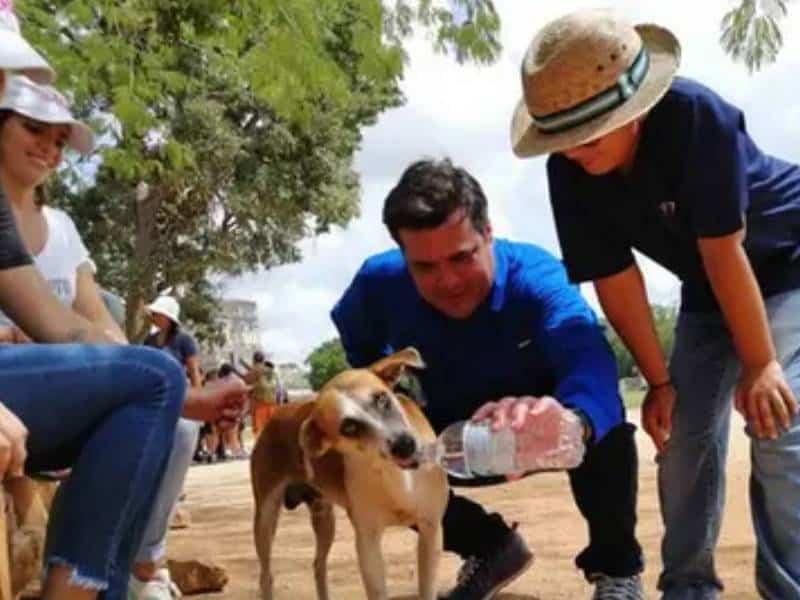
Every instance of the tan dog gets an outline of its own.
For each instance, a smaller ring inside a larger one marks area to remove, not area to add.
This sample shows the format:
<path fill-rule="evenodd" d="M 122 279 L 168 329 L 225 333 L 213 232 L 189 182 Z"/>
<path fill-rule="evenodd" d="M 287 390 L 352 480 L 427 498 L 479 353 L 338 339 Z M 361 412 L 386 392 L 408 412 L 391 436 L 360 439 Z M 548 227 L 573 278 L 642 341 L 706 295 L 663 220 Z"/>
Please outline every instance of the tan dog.
<path fill-rule="evenodd" d="M 273 579 L 270 568 L 272 546 L 284 494 L 289 484 L 306 483 L 319 493 L 308 499 L 316 544 L 314 568 L 318 598 L 328 600 L 327 556 L 333 541 L 335 521 L 332 504 L 344 507 L 355 531 L 357 553 L 362 578 L 369 600 L 385 600 L 387 596 L 381 541 L 384 530 L 390 526 L 415 526 L 418 530 L 418 575 L 420 600 L 433 600 L 436 596 L 436 572 L 442 548 L 441 522 L 448 499 L 447 475 L 438 466 L 429 464 L 416 468 L 415 457 L 420 444 L 435 441 L 435 434 L 420 410 L 410 399 L 394 394 L 392 389 L 407 366 L 423 367 L 417 350 L 407 348 L 364 369 L 348 370 L 336 376 L 323 387 L 314 401 L 279 407 L 258 439 L 251 458 L 251 474 L 256 506 L 254 529 L 256 546 L 261 565 L 261 589 L 264 600 L 273 599 Z"/>

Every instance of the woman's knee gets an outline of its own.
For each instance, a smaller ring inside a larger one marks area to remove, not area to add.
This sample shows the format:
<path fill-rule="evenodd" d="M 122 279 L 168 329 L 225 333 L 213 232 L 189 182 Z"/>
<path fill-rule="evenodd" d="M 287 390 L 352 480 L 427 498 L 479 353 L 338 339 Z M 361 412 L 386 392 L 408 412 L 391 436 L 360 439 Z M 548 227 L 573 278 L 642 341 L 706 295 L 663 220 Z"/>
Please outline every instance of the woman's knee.
<path fill-rule="evenodd" d="M 116 361 L 126 369 L 138 370 L 141 377 L 136 377 L 140 387 L 144 385 L 144 389 L 135 390 L 141 399 L 163 402 L 166 407 L 179 414 L 184 402 L 187 385 L 186 376 L 183 368 L 179 363 L 166 353 L 153 348 L 138 346 L 124 346 L 117 349 Z"/>

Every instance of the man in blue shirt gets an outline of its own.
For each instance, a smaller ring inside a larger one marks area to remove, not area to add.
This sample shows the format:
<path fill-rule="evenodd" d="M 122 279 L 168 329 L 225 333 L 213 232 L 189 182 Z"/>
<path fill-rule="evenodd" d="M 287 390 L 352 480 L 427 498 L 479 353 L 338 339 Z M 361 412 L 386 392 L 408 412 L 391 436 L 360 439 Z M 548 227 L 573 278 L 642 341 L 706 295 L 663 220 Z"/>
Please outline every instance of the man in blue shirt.
<path fill-rule="evenodd" d="M 650 387 L 643 406 L 643 424 L 660 453 L 659 487 L 666 534 L 662 546 L 664 569 L 658 584 L 667 600 L 717 598 L 722 585 L 713 563 L 724 501 L 724 480 L 732 398 L 747 420 L 752 444 L 751 507 L 757 542 L 756 585 L 765 598 L 800 598 L 800 425 L 795 397 L 800 390 L 800 167 L 763 153 L 749 136 L 742 112 L 702 84 L 676 76 L 681 48 L 671 32 L 655 25 L 635 25 L 603 11 L 580 11 L 548 24 L 536 35 L 523 61 L 524 98 L 513 117 L 512 142 L 519 157 L 550 153 L 547 166 L 551 198 L 564 260 L 572 282 L 593 281 L 606 315 L 634 355 Z M 656 337 L 644 286 L 632 249 L 644 253 L 679 277 L 683 284 L 675 347 L 668 369 Z"/>
<path fill-rule="evenodd" d="M 493 239 L 485 195 L 476 179 L 448 161 L 421 161 L 410 166 L 385 201 L 384 222 L 401 248 L 368 258 L 331 313 L 352 366 L 364 366 L 397 349 L 414 345 L 428 366 L 418 374 L 429 420 L 438 432 L 455 421 L 467 419 L 485 403 L 505 398 L 551 395 L 585 420 L 588 448 L 583 464 L 569 473 L 574 497 L 589 526 L 590 542 L 575 562 L 596 585 L 596 598 L 618 598 L 613 594 L 625 589 L 633 599 L 641 597 L 642 552 L 635 538 L 637 465 L 632 426 L 625 424 L 614 359 L 595 316 L 576 289 L 569 285 L 562 264 L 537 246 Z M 478 503 L 452 493 L 443 524 L 445 549 L 459 554 L 466 561 L 449 599 L 460 600 L 488 598 L 520 575 L 529 565 L 533 557 L 521 537 L 496 514 L 489 514 Z"/>

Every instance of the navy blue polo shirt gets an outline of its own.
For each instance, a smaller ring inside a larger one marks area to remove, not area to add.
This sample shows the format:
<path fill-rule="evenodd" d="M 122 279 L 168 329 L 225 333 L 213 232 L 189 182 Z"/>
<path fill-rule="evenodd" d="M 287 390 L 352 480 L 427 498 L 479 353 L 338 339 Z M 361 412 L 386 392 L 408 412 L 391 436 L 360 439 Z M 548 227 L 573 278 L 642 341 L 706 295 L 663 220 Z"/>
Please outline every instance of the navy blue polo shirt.
<path fill-rule="evenodd" d="M 664 98 L 647 115 L 632 171 L 625 177 L 617 173 L 594 177 L 562 155 L 551 155 L 547 164 L 551 199 L 564 260 L 572 282 L 582 282 L 616 274 L 634 263 L 634 247 L 675 274 L 682 282 L 682 309 L 689 311 L 706 311 L 718 309 L 697 245 L 698 238 L 712 238 L 734 233 L 746 225 L 745 249 L 764 297 L 800 287 L 800 167 L 764 154 L 748 135 L 743 113 L 709 89 L 690 79 L 676 78 Z"/>
<path fill-rule="evenodd" d="M 394 351 L 414 345 L 427 365 L 418 375 L 426 401 L 425 412 L 437 432 L 456 421 L 468 418 L 485 402 L 510 396 L 551 394 L 566 406 L 582 410 L 591 421 L 597 441 L 623 420 L 623 410 L 617 387 L 617 372 L 613 355 L 593 312 L 574 286 L 569 285 L 563 265 L 546 251 L 531 245 L 499 240 L 494 241 L 495 279 L 489 296 L 468 319 L 450 319 L 420 298 L 399 249 L 373 256 L 365 262 L 331 313 L 351 365 L 363 367 Z"/>
<path fill-rule="evenodd" d="M 187 359 L 198 355 L 198 346 L 193 336 L 179 327 L 166 341 L 165 345 L 162 346 L 158 344 L 158 332 L 150 333 L 143 343 L 144 345 L 162 349 L 178 361 L 181 365 L 186 366 Z"/>

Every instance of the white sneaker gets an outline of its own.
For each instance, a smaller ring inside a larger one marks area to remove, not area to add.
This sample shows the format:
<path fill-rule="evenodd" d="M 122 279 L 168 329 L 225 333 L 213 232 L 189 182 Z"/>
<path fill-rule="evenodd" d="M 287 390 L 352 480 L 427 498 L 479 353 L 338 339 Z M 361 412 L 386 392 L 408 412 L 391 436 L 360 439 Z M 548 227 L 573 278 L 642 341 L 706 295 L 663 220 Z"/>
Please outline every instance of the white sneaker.
<path fill-rule="evenodd" d="M 128 595 L 128 600 L 175 600 L 181 598 L 182 594 L 177 586 L 170 578 L 167 568 L 158 569 L 153 579 L 148 581 L 141 581 L 132 575 L 129 580 Z"/>

